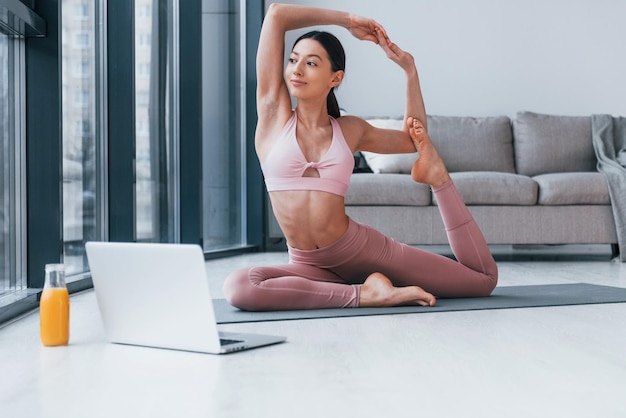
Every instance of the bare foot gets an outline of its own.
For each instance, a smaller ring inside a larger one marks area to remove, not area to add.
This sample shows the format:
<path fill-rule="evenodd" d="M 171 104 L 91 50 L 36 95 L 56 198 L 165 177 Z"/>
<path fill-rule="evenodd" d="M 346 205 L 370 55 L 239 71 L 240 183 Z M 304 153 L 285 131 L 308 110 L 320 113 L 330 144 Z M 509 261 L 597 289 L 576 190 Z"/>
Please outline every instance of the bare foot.
<path fill-rule="evenodd" d="M 370 274 L 361 287 L 360 296 L 359 307 L 385 307 L 407 305 L 433 306 L 437 303 L 435 297 L 418 286 L 394 287 L 391 281 L 386 276 L 377 272 Z"/>
<path fill-rule="evenodd" d="M 406 120 L 409 127 L 409 133 L 414 143 L 419 154 L 419 158 L 415 162 L 412 168 L 411 175 L 414 181 L 437 187 L 451 179 L 443 161 L 435 147 L 428 136 L 426 130 L 420 121 L 415 118 L 410 117 Z"/>

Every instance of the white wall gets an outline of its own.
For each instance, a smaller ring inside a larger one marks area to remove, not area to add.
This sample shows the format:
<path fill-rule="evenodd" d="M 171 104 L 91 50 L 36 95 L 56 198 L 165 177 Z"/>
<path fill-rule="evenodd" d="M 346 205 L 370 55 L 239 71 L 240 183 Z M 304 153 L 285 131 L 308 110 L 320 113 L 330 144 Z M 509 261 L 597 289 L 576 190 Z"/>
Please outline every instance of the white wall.
<path fill-rule="evenodd" d="M 589 115 L 595 113 L 626 114 L 626 1 L 620 0 L 377 0 L 287 0 L 286 3 L 305 4 L 344 10 L 373 18 L 383 25 L 394 42 L 414 55 L 420 75 L 428 114 L 475 116 L 512 115 L 521 110 L 567 115 Z M 354 39 L 344 28 L 322 27 L 338 36 L 346 50 L 347 58 L 346 79 L 336 92 L 340 105 L 348 113 L 363 116 L 402 115 L 404 107 L 404 79 L 402 71 L 385 56 L 378 46 Z M 290 49 L 300 30 L 288 33 L 286 47 Z"/>

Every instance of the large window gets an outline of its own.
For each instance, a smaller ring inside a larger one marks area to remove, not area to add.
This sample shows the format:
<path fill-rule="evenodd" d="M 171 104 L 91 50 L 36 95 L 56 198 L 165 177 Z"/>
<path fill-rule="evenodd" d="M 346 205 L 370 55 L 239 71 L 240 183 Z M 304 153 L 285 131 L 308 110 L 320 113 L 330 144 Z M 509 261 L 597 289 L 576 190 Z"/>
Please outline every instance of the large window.
<path fill-rule="evenodd" d="M 11 36 L 0 32 L 0 294 L 8 291 L 25 289 L 26 284 L 24 254 L 24 192 L 23 174 L 24 149 L 23 114 L 24 110 L 23 93 L 24 43 L 22 38 Z"/>
<path fill-rule="evenodd" d="M 245 94 L 252 73 L 246 66 L 247 27 L 253 26 L 249 33 L 259 33 L 263 2 L 179 0 L 71 0 L 26 2 L 0 1 L 0 323 L 17 311 L 9 300 L 28 299 L 20 311 L 36 305 L 36 294 L 43 285 L 43 268 L 46 263 L 63 261 L 72 290 L 89 287 L 85 242 L 99 240 L 204 243 L 204 250 L 218 256 L 221 252 L 261 244 L 262 185 L 258 168 L 247 163 L 253 121 L 246 121 L 246 109 L 255 109 Z"/>
<path fill-rule="evenodd" d="M 80 273 L 88 272 L 88 265 L 84 249 L 85 241 L 104 239 L 103 215 L 102 210 L 105 196 L 102 185 L 103 171 L 102 155 L 104 150 L 105 136 L 103 132 L 103 107 L 102 83 L 105 76 L 101 59 L 104 37 L 102 33 L 103 2 L 90 0 L 63 0 L 61 6 L 62 104 L 63 150 L 62 154 L 63 228 L 64 254 L 63 259 L 69 280 L 80 277 Z"/>

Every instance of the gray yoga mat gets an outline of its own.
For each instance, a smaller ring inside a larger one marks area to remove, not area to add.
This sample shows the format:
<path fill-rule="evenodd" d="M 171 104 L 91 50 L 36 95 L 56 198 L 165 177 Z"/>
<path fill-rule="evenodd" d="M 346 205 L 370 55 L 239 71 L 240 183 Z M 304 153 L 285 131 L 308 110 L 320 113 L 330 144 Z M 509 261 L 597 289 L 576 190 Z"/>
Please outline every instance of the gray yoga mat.
<path fill-rule="evenodd" d="M 257 312 L 242 311 L 230 305 L 223 299 L 217 299 L 213 300 L 217 322 L 221 324 L 235 323 L 292 320 L 339 317 L 417 313 L 426 313 L 454 311 L 539 307 L 626 302 L 626 288 L 620 288 L 582 283 L 572 284 L 511 286 L 497 287 L 490 297 L 470 298 L 439 298 L 435 307 L 408 306 L 385 308 L 346 308 Z"/>

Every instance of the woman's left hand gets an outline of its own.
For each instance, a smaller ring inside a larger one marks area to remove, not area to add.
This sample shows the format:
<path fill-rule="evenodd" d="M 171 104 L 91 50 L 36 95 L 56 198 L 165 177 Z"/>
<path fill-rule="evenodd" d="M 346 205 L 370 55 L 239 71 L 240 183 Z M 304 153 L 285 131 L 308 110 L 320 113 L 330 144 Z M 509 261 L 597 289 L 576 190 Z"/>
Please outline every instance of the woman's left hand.
<path fill-rule="evenodd" d="M 396 44 L 390 41 L 386 33 L 382 31 L 376 30 L 376 34 L 378 39 L 379 44 L 389 59 L 398 64 L 402 68 L 406 71 L 410 71 L 414 69 L 415 65 L 413 56 L 409 53 L 403 50 Z"/>
<path fill-rule="evenodd" d="M 379 32 L 386 35 L 384 29 L 375 21 L 371 19 L 356 15 L 350 15 L 349 22 L 349 27 L 347 28 L 352 35 L 358 39 L 378 43 L 380 37 Z"/>

